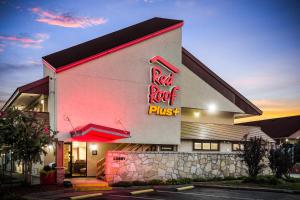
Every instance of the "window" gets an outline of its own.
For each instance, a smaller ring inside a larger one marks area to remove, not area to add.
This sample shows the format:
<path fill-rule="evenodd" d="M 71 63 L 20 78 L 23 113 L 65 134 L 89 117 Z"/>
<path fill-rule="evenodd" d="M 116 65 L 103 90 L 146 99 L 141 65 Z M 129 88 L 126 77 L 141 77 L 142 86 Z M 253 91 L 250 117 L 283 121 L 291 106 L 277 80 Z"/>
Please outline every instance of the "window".
<path fill-rule="evenodd" d="M 234 143 L 232 143 L 232 151 L 243 151 L 244 149 L 244 144 L 236 142 Z"/>
<path fill-rule="evenodd" d="M 214 151 L 218 151 L 219 149 L 219 142 L 205 141 L 195 141 L 193 145 L 193 149 L 196 150 Z"/>
<path fill-rule="evenodd" d="M 173 145 L 161 145 L 160 147 L 160 151 L 174 151 L 174 149 L 175 149 Z"/>

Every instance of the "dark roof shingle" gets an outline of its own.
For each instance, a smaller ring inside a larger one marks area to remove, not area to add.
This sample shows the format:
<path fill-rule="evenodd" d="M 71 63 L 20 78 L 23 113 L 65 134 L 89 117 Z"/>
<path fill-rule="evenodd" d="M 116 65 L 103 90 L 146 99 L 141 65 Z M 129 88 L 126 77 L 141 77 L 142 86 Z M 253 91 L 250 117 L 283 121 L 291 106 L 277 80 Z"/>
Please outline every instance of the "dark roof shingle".
<path fill-rule="evenodd" d="M 134 25 L 128 27 L 94 39 L 60 51 L 51 54 L 43 57 L 43 59 L 56 69 L 57 69 L 75 62 L 106 51 L 125 44 L 143 37 L 154 33 L 173 26 L 184 22 L 180 20 L 167 19 L 155 17 L 155 18 L 150 19 Z"/>
<path fill-rule="evenodd" d="M 262 130 L 271 137 L 274 138 L 283 138 L 288 137 L 300 130 L 300 116 L 289 116 L 291 117 L 287 117 L 271 119 L 256 121 L 251 122 L 241 123 L 238 125 L 257 126 L 261 127 Z"/>

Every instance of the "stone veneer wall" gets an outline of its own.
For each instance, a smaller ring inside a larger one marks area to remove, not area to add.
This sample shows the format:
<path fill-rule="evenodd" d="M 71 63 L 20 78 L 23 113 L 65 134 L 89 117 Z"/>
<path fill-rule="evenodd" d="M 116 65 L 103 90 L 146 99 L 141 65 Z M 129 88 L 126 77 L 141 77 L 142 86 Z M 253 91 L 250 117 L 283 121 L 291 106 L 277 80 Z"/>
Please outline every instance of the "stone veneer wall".
<path fill-rule="evenodd" d="M 218 153 L 194 153 L 172 152 L 132 152 L 108 151 L 106 155 L 106 168 L 105 173 L 106 179 L 109 183 L 113 183 L 121 181 L 133 181 L 137 180 L 144 181 L 148 181 L 154 179 L 160 179 L 164 180 L 182 178 L 196 178 L 201 177 L 206 178 L 231 176 L 238 177 L 247 175 L 247 168 L 237 153 L 226 154 Z M 270 169 L 266 168 L 262 174 L 270 174 Z"/>

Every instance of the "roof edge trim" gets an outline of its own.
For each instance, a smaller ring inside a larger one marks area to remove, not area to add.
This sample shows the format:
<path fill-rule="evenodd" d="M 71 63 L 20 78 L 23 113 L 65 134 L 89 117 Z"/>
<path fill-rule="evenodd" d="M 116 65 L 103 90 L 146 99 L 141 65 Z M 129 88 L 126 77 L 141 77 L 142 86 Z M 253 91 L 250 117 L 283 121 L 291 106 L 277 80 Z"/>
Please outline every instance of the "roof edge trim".
<path fill-rule="evenodd" d="M 57 69 L 56 69 L 51 65 L 44 59 L 43 60 L 46 66 L 56 73 L 59 73 L 79 65 L 101 57 L 117 51 L 136 44 L 144 41 L 157 36 L 176 29 L 182 27 L 184 24 L 184 22 L 180 22 L 180 23 L 174 25 L 158 31 L 147 35 L 142 37 L 123 44 L 110 49 L 99 53 L 88 57 L 69 64 L 68 64 Z"/>

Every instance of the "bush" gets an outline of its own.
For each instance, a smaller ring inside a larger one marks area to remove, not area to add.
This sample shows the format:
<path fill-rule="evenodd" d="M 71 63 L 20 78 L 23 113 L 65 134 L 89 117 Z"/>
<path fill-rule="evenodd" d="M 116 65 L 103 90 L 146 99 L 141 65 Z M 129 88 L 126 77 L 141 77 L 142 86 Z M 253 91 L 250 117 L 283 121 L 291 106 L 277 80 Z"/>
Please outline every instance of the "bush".
<path fill-rule="evenodd" d="M 295 162 L 299 162 L 300 164 L 300 139 L 295 145 L 294 149 L 295 161 Z"/>
<path fill-rule="evenodd" d="M 224 177 L 223 180 L 226 181 L 233 180 L 237 180 L 237 178 L 232 176 L 226 176 L 228 177 Z"/>
<path fill-rule="evenodd" d="M 273 185 L 277 185 L 283 183 L 283 181 L 282 180 L 277 178 L 273 176 L 258 176 L 256 177 L 248 177 L 243 180 L 244 183 L 249 183 L 262 184 Z"/>
<path fill-rule="evenodd" d="M 148 185 L 148 183 L 144 181 L 134 181 L 133 180 L 132 185 L 137 186 L 144 186 Z"/>
<path fill-rule="evenodd" d="M 205 178 L 196 178 L 192 180 L 195 182 L 207 182 L 209 180 Z"/>
<path fill-rule="evenodd" d="M 254 137 L 250 138 L 249 142 L 247 139 L 247 137 L 245 137 L 244 149 L 241 153 L 241 156 L 243 160 L 246 164 L 248 168 L 248 175 L 254 178 L 260 173 L 265 166 L 265 165 L 261 163 L 266 154 L 266 150 L 264 146 L 265 142 L 262 138 Z"/>
<path fill-rule="evenodd" d="M 126 181 L 122 181 L 112 184 L 113 187 L 129 187 L 133 185 L 132 182 Z"/>
<path fill-rule="evenodd" d="M 43 167 L 43 170 L 47 172 L 51 171 L 53 169 L 49 166 L 47 165 Z"/>
<path fill-rule="evenodd" d="M 186 184 L 190 184 L 192 181 L 192 179 L 188 178 L 181 178 L 179 179 L 170 179 L 166 181 L 166 184 L 171 185 L 175 185 Z"/>
<path fill-rule="evenodd" d="M 44 166 L 42 170 L 40 172 L 41 175 L 46 175 L 46 176 L 51 173 L 54 173 L 56 171 L 49 166 L 47 165 L 45 166 Z"/>
<path fill-rule="evenodd" d="M 281 178 L 284 174 L 285 177 L 289 177 L 290 170 L 291 170 L 295 163 L 294 164 L 293 155 L 293 149 L 291 145 L 289 144 L 284 144 L 279 147 L 280 148 L 275 149 L 271 149 L 269 155 L 269 165 L 273 173 L 277 178 Z"/>
<path fill-rule="evenodd" d="M 157 179 L 155 179 L 148 181 L 148 184 L 151 185 L 162 185 L 165 183 L 161 180 Z"/>

